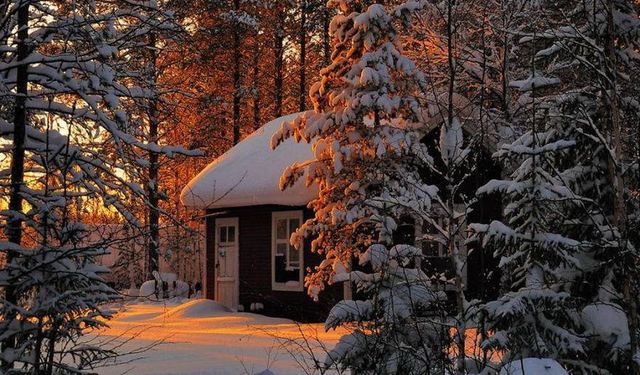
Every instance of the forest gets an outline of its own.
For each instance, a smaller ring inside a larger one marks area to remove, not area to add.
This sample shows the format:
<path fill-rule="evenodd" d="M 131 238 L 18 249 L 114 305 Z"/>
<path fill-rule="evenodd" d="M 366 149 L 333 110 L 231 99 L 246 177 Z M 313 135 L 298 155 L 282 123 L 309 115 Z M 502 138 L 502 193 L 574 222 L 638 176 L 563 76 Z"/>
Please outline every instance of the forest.
<path fill-rule="evenodd" d="M 179 199 L 186 184 L 208 165 L 272 120 L 297 113 L 294 120 L 280 123 L 268 146 L 274 150 L 290 140 L 311 145 L 312 159 L 293 164 L 274 177 L 285 193 L 298 183 L 318 190 L 307 206 L 312 213 L 290 236 L 291 249 L 309 246 L 322 260 L 303 269 L 305 294 L 316 300 L 332 286 L 347 284 L 354 294 L 337 302 L 324 321 L 324 329 L 349 331 L 316 362 L 297 373 L 406 374 L 640 374 L 640 1 L 629 0 L 3 0 L 0 19 L 0 374 L 91 374 L 120 355 L 121 346 L 85 340 L 109 325 L 115 306 L 130 297 L 123 291 L 159 278 L 167 267 L 192 288 L 205 281 L 206 240 L 203 228 L 208 211 L 189 209 Z M 474 280 L 467 277 L 467 261 L 480 253 L 491 269 Z M 116 247 L 120 250 L 112 265 L 99 261 Z M 435 266 L 433 251 L 447 264 Z"/>

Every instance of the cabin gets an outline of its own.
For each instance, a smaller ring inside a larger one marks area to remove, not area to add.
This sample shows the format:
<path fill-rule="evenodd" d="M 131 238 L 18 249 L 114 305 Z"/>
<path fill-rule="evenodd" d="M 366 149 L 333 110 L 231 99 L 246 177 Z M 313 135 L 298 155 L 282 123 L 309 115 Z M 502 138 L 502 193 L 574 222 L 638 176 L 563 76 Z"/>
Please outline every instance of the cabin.
<path fill-rule="evenodd" d="M 333 286 L 321 293 L 319 301 L 315 302 L 307 294 L 304 288 L 305 270 L 320 263 L 322 257 L 309 251 L 308 242 L 300 252 L 288 244 L 291 233 L 314 214 L 305 205 L 318 194 L 315 185 L 308 188 L 301 181 L 283 192 L 278 189 L 279 176 L 288 165 L 313 158 L 311 146 L 303 142 L 297 143 L 292 139 L 287 140 L 274 150 L 270 149 L 270 139 L 284 121 L 291 121 L 301 114 L 292 114 L 269 122 L 211 163 L 187 184 L 181 193 L 181 202 L 188 207 L 203 210 L 206 232 L 203 288 L 205 297 L 216 301 L 236 311 L 248 311 L 289 318 L 301 321 L 322 321 L 336 302 L 351 294 L 348 286 Z M 488 251 L 465 244 L 462 237 L 459 243 L 467 253 L 465 293 L 472 298 L 482 298 L 495 294 L 498 281 L 494 259 Z M 472 197 L 476 189 L 490 179 L 500 177 L 500 169 L 491 161 L 489 146 L 485 152 L 474 159 L 478 173 L 461 188 Z M 468 218 L 476 222 L 488 222 L 499 217 L 501 211 L 498 199 L 488 197 L 481 200 Z M 450 272 L 450 261 L 443 247 L 430 245 L 424 247 L 426 261 L 424 265 L 445 274 Z M 397 231 L 398 241 L 411 244 L 416 237 L 428 234 L 430 229 L 424 225 L 419 225 L 408 218 Z M 439 130 L 435 129 L 423 141 L 428 143 L 437 142 Z M 450 285 L 442 285 L 443 290 L 453 293 Z M 424 177 L 440 183 L 437 176 L 428 176 Z M 437 146 L 431 148 L 437 154 Z"/>

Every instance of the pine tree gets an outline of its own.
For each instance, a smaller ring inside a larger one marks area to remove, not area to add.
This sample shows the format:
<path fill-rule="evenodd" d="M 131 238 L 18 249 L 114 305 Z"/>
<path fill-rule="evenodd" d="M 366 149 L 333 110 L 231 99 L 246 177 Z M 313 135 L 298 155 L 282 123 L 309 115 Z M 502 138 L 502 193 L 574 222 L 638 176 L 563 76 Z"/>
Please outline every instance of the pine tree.
<path fill-rule="evenodd" d="M 150 91 L 137 85 L 138 72 L 132 71 L 128 54 L 140 46 L 142 37 L 157 26 L 147 15 L 158 11 L 150 4 L 126 3 L 117 8 L 112 4 L 83 1 L 72 4 L 29 1 L 6 2 L 8 28 L 4 28 L 0 88 L 1 96 L 13 99 L 14 116 L 3 114 L 2 137 L 15 140 L 11 147 L 3 147 L 1 151 L 11 158 L 12 168 L 1 173 L 3 196 L 11 196 L 9 210 L 1 211 L 8 240 L 0 242 L 0 251 L 5 257 L 0 279 L 2 289 L 0 334 L 3 370 L 31 373 L 78 372 L 114 355 L 109 349 L 82 344 L 80 338 L 86 331 L 103 326 L 109 315 L 101 305 L 116 298 L 117 294 L 106 285 L 100 275 L 105 270 L 93 264 L 95 257 L 101 255 L 111 239 L 105 238 L 102 243 L 87 245 L 88 227 L 83 224 L 83 211 L 88 201 L 97 200 L 135 226 L 141 226 L 126 203 L 130 199 L 146 200 L 143 189 L 133 181 L 131 172 L 145 162 L 136 156 L 143 152 L 174 153 L 187 152 L 179 148 L 161 147 L 132 136 L 130 117 L 124 103 L 153 96 Z"/>
<path fill-rule="evenodd" d="M 322 71 L 321 80 L 310 88 L 315 111 L 306 113 L 291 123 L 285 123 L 272 139 L 273 147 L 288 136 L 314 144 L 315 159 L 288 167 L 281 179 L 281 188 L 286 188 L 305 176 L 307 184 L 316 183 L 320 189 L 318 197 L 308 205 L 316 212 L 291 238 L 298 246 L 304 238 L 313 236 L 312 251 L 322 253 L 326 259 L 304 280 L 310 295 L 315 298 L 329 284 L 345 282 L 354 283 L 365 299 L 353 301 L 345 300 L 334 307 L 326 323 L 327 329 L 354 322 L 358 327 L 354 333 L 344 337 L 327 358 L 326 364 L 368 373 L 422 373 L 443 367 L 448 363 L 439 334 L 443 322 L 436 312 L 443 296 L 431 289 L 429 280 L 420 268 L 421 250 L 406 244 L 393 244 L 393 234 L 403 216 L 430 219 L 432 201 L 438 200 L 436 188 L 423 182 L 419 172 L 419 166 L 428 168 L 433 162 L 421 140 L 428 118 L 418 94 L 426 89 L 425 79 L 413 62 L 401 54 L 399 28 L 409 24 L 412 12 L 420 8 L 419 2 L 409 1 L 393 7 L 359 2 L 333 1 L 328 4 L 340 11 L 330 24 L 334 50 L 332 63 Z M 355 259 L 360 259 L 360 266 L 371 266 L 371 272 L 356 270 Z"/>
<path fill-rule="evenodd" d="M 69 145 L 69 138 L 49 129 L 38 143 L 31 143 L 30 153 L 43 169 L 41 178 L 29 185 L 27 202 L 33 209 L 28 214 L 28 227 L 32 245 L 20 246 L 2 244 L 1 249 L 9 255 L 10 260 L 0 272 L 0 287 L 10 288 L 17 297 L 13 303 L 4 299 L 2 307 L 3 319 L 0 323 L 0 336 L 14 340 L 3 348 L 3 360 L 6 364 L 6 370 L 18 373 L 72 373 L 90 369 L 118 355 L 112 348 L 88 344 L 81 339 L 85 332 L 105 327 L 105 323 L 112 315 L 100 305 L 119 299 L 118 294 L 106 284 L 102 276 L 109 270 L 94 263 L 95 258 L 106 253 L 105 247 L 114 239 L 106 237 L 95 243 L 87 242 L 89 231 L 74 214 L 74 205 L 78 197 L 87 196 L 87 183 L 77 179 L 78 174 L 83 168 L 87 172 L 85 156 L 76 147 Z"/>
<path fill-rule="evenodd" d="M 580 204 L 581 199 L 563 180 L 570 150 L 576 146 L 576 140 L 566 137 L 567 131 L 561 122 L 551 120 L 557 115 L 552 104 L 554 97 L 537 96 L 538 91 L 559 84 L 559 79 L 539 72 L 532 57 L 529 78 L 509 83 L 523 94 L 520 101 L 526 103 L 523 122 L 529 129 L 511 144 L 502 145 L 494 155 L 507 168 L 511 165 L 514 169 L 508 179 L 491 181 L 478 190 L 478 194 L 503 194 L 505 222 L 495 221 L 490 224 L 471 224 L 470 228 L 476 237 L 481 237 L 484 246 L 491 245 L 500 257 L 500 268 L 508 278 L 508 291 L 496 300 L 486 303 L 481 309 L 492 335 L 482 344 L 486 347 L 506 351 L 506 362 L 529 357 L 549 357 L 565 363 L 584 356 L 586 340 L 581 334 L 581 325 L 578 312 L 578 299 L 571 293 L 572 278 L 581 266 L 577 256 L 581 243 L 565 234 L 563 224 L 572 219 L 565 214 Z"/>
<path fill-rule="evenodd" d="M 356 271 L 340 273 L 338 268 L 332 282 L 355 282 L 359 292 L 371 297 L 365 300 L 342 300 L 333 307 L 325 323 L 326 330 L 334 329 L 340 326 L 356 326 L 352 333 L 343 336 L 335 347 L 329 351 L 324 363 L 325 368 L 336 366 L 341 369 L 351 369 L 359 373 L 372 374 L 422 374 L 437 373 L 450 366 L 444 354 L 449 341 L 442 334 L 442 321 L 425 313 L 429 311 L 433 314 L 436 306 L 446 297 L 443 292 L 435 292 L 431 286 L 430 278 L 420 269 L 422 250 L 410 245 L 402 244 L 396 245 L 388 249 L 382 244 L 374 244 L 361 254 L 359 260 L 359 266 L 370 266 L 371 272 Z"/>
<path fill-rule="evenodd" d="M 638 113 L 633 108 L 634 83 L 629 73 L 639 68 L 637 53 L 629 53 L 638 46 L 638 26 L 637 5 L 624 1 L 588 1 L 579 3 L 567 2 L 556 3 L 542 2 L 536 5 L 539 15 L 516 33 L 521 65 L 526 59 L 533 68 L 527 78 L 509 83 L 519 91 L 512 104 L 514 129 L 529 129 L 516 143 L 502 148 L 496 155 L 508 161 L 520 160 L 511 181 L 495 182 L 481 189 L 482 193 L 499 191 L 506 195 L 507 205 L 504 213 L 511 221 L 505 225 L 497 222 L 489 226 L 471 226 L 475 231 L 482 234 L 485 242 L 498 243 L 504 271 L 521 270 L 520 281 L 526 286 L 527 274 L 536 274 L 536 263 L 517 250 L 508 253 L 521 233 L 511 223 L 517 219 L 546 224 L 540 228 L 543 232 L 552 230 L 559 239 L 566 239 L 565 245 L 533 242 L 528 246 L 550 259 L 543 269 L 543 287 L 551 280 L 555 293 L 561 292 L 571 314 L 564 316 L 554 314 L 554 323 L 568 329 L 575 340 L 551 340 L 554 335 L 541 335 L 542 341 L 553 345 L 536 347 L 531 344 L 532 331 L 507 330 L 511 338 L 494 336 L 494 342 L 520 356 L 533 353 L 560 359 L 564 365 L 582 372 L 627 373 L 636 365 L 631 361 L 638 324 L 634 295 L 637 245 L 629 234 L 628 226 L 635 221 L 637 207 L 631 192 L 635 170 L 624 134 L 632 131 Z M 555 190 L 556 198 L 544 200 L 537 210 L 522 209 L 522 178 L 533 181 L 535 169 L 523 169 L 522 159 L 541 170 L 535 181 Z M 525 311 L 514 308 L 522 305 L 513 289 L 497 301 L 486 304 L 490 322 L 509 328 L 508 320 Z M 513 303 L 513 310 L 497 310 L 500 303 Z M 531 126 L 540 128 L 538 137 Z M 504 319 L 494 316 L 501 311 Z M 532 114 L 540 121 L 529 120 Z M 513 338 L 521 342 L 513 345 Z M 540 354 L 539 347 L 547 350 Z"/>
<path fill-rule="evenodd" d="M 635 161 L 630 153 L 634 141 L 627 137 L 639 119 L 633 98 L 637 84 L 633 76 L 640 68 L 640 59 L 635 51 L 640 44 L 640 22 L 638 18 L 638 5 L 628 1 L 589 1 L 578 4 L 559 4 L 548 11 L 537 37 L 541 44 L 534 50 L 537 63 L 561 81 L 550 93 L 554 96 L 552 121 L 559 122 L 566 131 L 565 136 L 576 140 L 576 145 L 562 175 L 562 180 L 584 199 L 570 213 L 571 228 L 566 229 L 567 235 L 587 243 L 580 253 L 582 259 L 580 285 L 574 292 L 584 299 L 582 314 L 585 335 L 589 336 L 589 364 L 616 373 L 640 373 L 640 368 L 632 358 L 637 351 L 638 311 L 636 300 L 637 287 L 638 244 L 629 229 L 639 215 L 631 192 Z M 531 40 L 531 35 L 522 37 L 521 41 Z M 602 321 L 610 321 L 610 325 L 603 325 Z M 595 353 L 609 353 L 605 357 Z"/>

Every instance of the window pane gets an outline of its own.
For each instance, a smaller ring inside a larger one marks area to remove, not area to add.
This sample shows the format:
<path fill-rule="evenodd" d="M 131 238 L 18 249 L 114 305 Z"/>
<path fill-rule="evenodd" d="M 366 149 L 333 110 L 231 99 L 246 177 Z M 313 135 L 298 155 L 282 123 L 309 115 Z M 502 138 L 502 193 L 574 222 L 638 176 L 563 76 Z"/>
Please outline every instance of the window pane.
<path fill-rule="evenodd" d="M 289 255 L 290 265 L 293 267 L 299 267 L 299 251 L 292 246 L 290 246 L 289 249 Z"/>
<path fill-rule="evenodd" d="M 282 218 L 276 216 L 273 223 L 275 232 L 273 240 L 275 248 L 272 263 L 274 274 L 275 283 L 279 283 L 279 287 L 284 287 L 297 290 L 302 287 L 302 281 L 300 273 L 302 265 L 302 254 L 289 244 L 291 234 L 301 226 L 302 220 L 293 213 L 280 213 Z"/>
<path fill-rule="evenodd" d="M 395 244 L 404 244 L 415 245 L 415 229 L 413 224 L 400 224 L 397 229 L 393 234 L 393 239 Z"/>
<path fill-rule="evenodd" d="M 287 249 L 289 246 L 285 243 L 280 243 L 276 244 L 276 254 L 279 255 L 286 255 Z"/>
<path fill-rule="evenodd" d="M 223 226 L 220 226 L 219 229 L 219 242 L 227 242 L 227 230 L 226 232 L 227 227 Z"/>
<path fill-rule="evenodd" d="M 276 238 L 279 239 L 283 239 L 288 240 L 287 227 L 287 220 L 285 219 L 278 219 L 276 223 Z"/>
<path fill-rule="evenodd" d="M 274 265 L 275 265 L 275 282 L 284 284 L 292 287 L 300 285 L 300 273 L 299 269 L 291 269 L 285 265 L 285 261 L 284 257 L 276 257 Z"/>
<path fill-rule="evenodd" d="M 228 242 L 232 243 L 235 242 L 235 226 L 230 226 L 229 228 L 228 226 L 228 231 L 227 238 Z"/>
<path fill-rule="evenodd" d="M 423 254 L 428 257 L 439 257 L 441 256 L 440 249 L 441 245 L 440 244 L 433 241 L 425 241 L 423 244 Z"/>
<path fill-rule="evenodd" d="M 273 265 L 275 272 L 275 282 L 282 283 L 287 281 L 286 262 L 286 260 L 284 256 L 275 256 L 273 261 Z"/>
<path fill-rule="evenodd" d="M 289 235 L 293 234 L 298 227 L 299 229 L 300 223 L 299 219 L 290 219 L 289 222 Z"/>

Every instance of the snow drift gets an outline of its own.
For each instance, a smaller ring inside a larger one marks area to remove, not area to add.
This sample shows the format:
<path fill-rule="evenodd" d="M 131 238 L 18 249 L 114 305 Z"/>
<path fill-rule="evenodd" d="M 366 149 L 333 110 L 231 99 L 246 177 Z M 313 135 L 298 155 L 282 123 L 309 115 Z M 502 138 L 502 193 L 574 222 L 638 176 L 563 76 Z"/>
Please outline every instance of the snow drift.
<path fill-rule="evenodd" d="M 162 317 L 170 317 L 174 319 L 189 318 L 205 318 L 214 316 L 218 316 L 222 314 L 227 314 L 231 312 L 231 310 L 224 306 L 212 300 L 204 299 L 200 299 L 196 300 L 192 300 L 168 310 Z"/>

